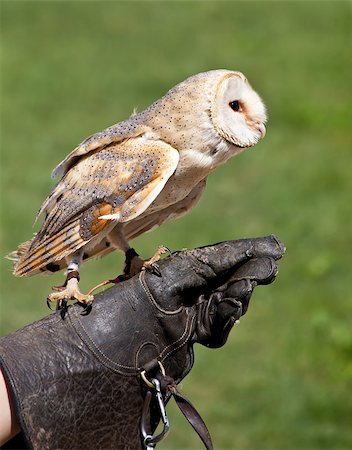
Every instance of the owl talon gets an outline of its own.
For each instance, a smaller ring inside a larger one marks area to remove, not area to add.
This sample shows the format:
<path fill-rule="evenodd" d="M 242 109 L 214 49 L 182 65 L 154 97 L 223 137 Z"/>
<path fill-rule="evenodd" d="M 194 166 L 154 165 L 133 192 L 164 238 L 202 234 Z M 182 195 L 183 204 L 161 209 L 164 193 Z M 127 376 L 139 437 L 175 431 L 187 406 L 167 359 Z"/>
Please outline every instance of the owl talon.
<path fill-rule="evenodd" d="M 145 264 L 150 265 L 148 264 L 152 265 L 157 262 L 161 259 L 161 255 L 168 253 L 170 254 L 171 253 L 169 249 L 165 246 L 161 245 L 162 246 L 159 246 L 154 255 L 147 261 L 145 261 L 144 266 Z"/>
<path fill-rule="evenodd" d="M 57 309 L 61 309 L 64 308 L 69 300 L 76 300 L 81 303 L 86 304 L 93 300 L 93 295 L 86 295 L 81 293 L 78 286 L 78 278 L 73 277 L 68 280 L 65 289 L 49 294 L 47 299 L 49 303 L 50 302 L 56 301 L 58 306 L 57 305 Z"/>
<path fill-rule="evenodd" d="M 51 307 L 49 299 L 47 297 L 46 301 L 47 307 L 52 311 L 53 311 L 55 310 Z"/>
<path fill-rule="evenodd" d="M 60 315 L 62 319 L 63 321 L 64 319 L 68 309 L 67 302 L 67 300 L 59 300 L 57 303 L 56 310 L 60 311 Z"/>
<path fill-rule="evenodd" d="M 145 262 L 142 268 L 142 270 L 145 270 L 159 277 L 162 277 L 161 272 L 158 265 L 155 263 L 151 263 Z"/>
<path fill-rule="evenodd" d="M 67 308 L 67 304 L 68 300 L 66 299 L 61 299 L 57 301 L 56 310 L 61 310 L 65 308 Z"/>
<path fill-rule="evenodd" d="M 93 301 L 90 301 L 82 305 L 83 306 L 83 310 L 80 315 L 84 316 L 88 315 L 91 311 L 92 309 Z"/>
<path fill-rule="evenodd" d="M 161 255 L 167 253 L 171 253 L 169 249 L 162 245 L 160 246 L 159 246 L 155 253 L 149 260 L 145 261 L 144 262 L 142 267 L 141 270 L 147 270 L 152 273 L 158 276 L 159 277 L 161 277 L 161 273 L 159 267 L 156 263 L 161 259 Z"/>

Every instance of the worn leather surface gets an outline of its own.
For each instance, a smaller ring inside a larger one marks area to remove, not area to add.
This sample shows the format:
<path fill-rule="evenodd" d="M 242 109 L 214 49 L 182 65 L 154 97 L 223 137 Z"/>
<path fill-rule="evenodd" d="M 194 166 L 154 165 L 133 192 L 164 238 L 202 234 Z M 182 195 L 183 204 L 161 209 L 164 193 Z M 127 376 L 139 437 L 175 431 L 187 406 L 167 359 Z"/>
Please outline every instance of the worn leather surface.
<path fill-rule="evenodd" d="M 251 294 L 256 285 L 270 283 L 276 275 L 276 261 L 285 252 L 282 245 L 274 236 L 231 241 L 188 251 L 178 252 L 160 262 L 161 277 L 145 272 L 107 290 L 95 297 L 92 311 L 86 316 L 81 315 L 81 305 L 70 306 L 64 321 L 57 312 L 0 340 L 1 363 L 12 389 L 22 430 L 30 446 L 36 449 L 141 449 L 141 441 L 139 427 L 145 390 L 140 378 L 141 370 L 157 360 L 162 362 L 168 375 L 178 383 L 187 375 L 193 364 L 193 343 L 198 342 L 209 347 L 218 347 L 224 344 L 235 321 L 246 312 Z M 152 428 L 156 427 L 159 417 L 152 409 Z"/>

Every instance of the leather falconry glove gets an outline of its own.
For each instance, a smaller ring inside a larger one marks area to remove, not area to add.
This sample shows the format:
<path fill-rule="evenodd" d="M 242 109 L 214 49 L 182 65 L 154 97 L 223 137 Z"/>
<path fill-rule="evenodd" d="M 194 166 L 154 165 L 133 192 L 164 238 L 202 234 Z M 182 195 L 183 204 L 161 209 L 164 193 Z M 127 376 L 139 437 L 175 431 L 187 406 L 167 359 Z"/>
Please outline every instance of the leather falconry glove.
<path fill-rule="evenodd" d="M 254 288 L 258 285 L 272 283 L 277 273 L 276 261 L 284 254 L 284 247 L 274 235 L 261 238 L 234 240 L 191 250 L 176 252 L 159 262 L 160 277 L 146 271 L 97 295 L 90 313 L 82 316 L 82 307 L 78 304 L 69 307 L 64 318 L 56 312 L 0 340 L 1 366 L 10 387 L 21 429 L 22 448 L 49 449 L 152 449 L 170 427 L 164 406 L 172 395 L 181 410 L 202 439 L 207 449 L 212 448 L 209 432 L 194 407 L 177 389 L 177 385 L 189 372 L 193 365 L 193 343 L 199 343 L 212 348 L 224 345 L 232 326 L 246 311 Z M 159 435 L 153 435 L 160 420 L 164 423 Z"/>

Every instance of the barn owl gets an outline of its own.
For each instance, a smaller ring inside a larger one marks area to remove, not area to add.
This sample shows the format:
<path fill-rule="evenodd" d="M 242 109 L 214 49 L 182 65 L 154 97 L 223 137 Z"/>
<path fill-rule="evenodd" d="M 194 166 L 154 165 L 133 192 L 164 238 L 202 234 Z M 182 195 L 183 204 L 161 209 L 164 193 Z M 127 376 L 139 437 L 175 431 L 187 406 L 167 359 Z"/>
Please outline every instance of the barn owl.
<path fill-rule="evenodd" d="M 87 138 L 66 157 L 53 171 L 53 177 L 60 177 L 57 185 L 41 206 L 36 219 L 44 213 L 44 219 L 40 231 L 30 240 L 20 245 L 12 255 L 14 260 L 14 276 L 25 276 L 54 272 L 67 268 L 65 284 L 47 297 L 51 301 L 77 300 L 85 304 L 91 302 L 93 296 L 81 294 L 78 284 L 80 264 L 90 258 L 105 255 L 115 249 L 122 251 L 126 254 L 125 274 L 132 275 L 148 266 L 129 245 L 130 240 L 160 225 L 168 219 L 182 216 L 197 203 L 205 187 L 208 174 L 233 156 L 254 145 L 265 136 L 266 110 L 262 100 L 241 72 L 225 70 L 213 70 L 192 76 L 174 87 L 145 110 Z"/>

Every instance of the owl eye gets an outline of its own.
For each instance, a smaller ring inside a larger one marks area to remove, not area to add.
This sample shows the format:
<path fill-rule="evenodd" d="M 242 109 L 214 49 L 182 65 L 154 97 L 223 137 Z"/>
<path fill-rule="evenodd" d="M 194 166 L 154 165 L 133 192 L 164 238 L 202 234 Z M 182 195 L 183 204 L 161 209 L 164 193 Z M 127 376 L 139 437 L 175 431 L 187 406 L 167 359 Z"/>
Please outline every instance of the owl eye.
<path fill-rule="evenodd" d="M 231 101 L 229 104 L 229 105 L 231 108 L 233 110 L 237 112 L 238 111 L 240 111 L 241 107 L 241 106 L 238 100 L 234 100 L 236 101 Z"/>

